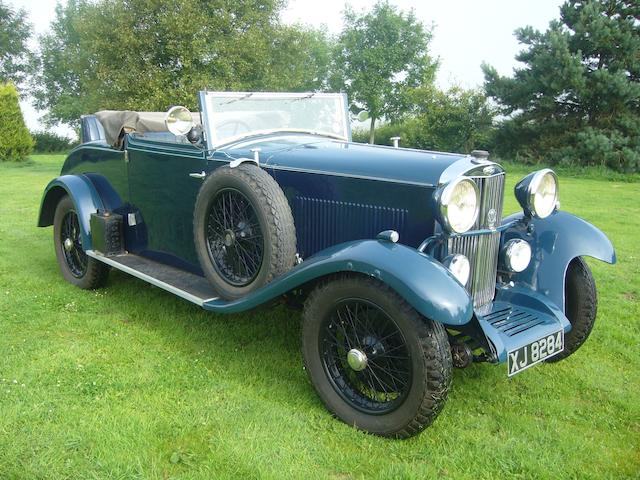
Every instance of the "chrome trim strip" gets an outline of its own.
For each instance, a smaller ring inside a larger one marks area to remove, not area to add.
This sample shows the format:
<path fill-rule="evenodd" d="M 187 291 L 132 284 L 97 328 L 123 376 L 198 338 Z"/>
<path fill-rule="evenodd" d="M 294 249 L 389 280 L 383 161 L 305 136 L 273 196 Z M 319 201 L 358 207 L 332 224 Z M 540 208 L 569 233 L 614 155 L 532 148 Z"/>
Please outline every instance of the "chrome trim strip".
<path fill-rule="evenodd" d="M 104 146 L 103 142 L 97 141 L 93 142 L 81 143 L 68 152 L 70 154 L 80 150 L 89 149 L 92 151 L 97 150 L 111 152 L 124 152 L 122 150 L 107 146 Z"/>
<path fill-rule="evenodd" d="M 395 183 L 399 184 L 416 186 L 434 188 L 435 184 L 424 182 L 420 182 L 398 179 L 392 179 L 381 177 L 374 177 L 342 172 L 312 170 L 304 168 L 286 167 L 276 165 L 268 163 L 269 159 L 260 165 L 266 169 L 296 172 L 314 174 L 333 176 L 359 179 Z M 209 158 L 209 162 L 216 162 L 224 164 L 228 164 L 236 160 L 235 157 L 226 154 L 230 161 L 219 158 Z"/>
<path fill-rule="evenodd" d="M 201 298 L 173 286 L 123 264 L 92 250 L 87 250 L 86 254 L 91 257 L 108 265 L 131 275 L 174 294 L 199 306 L 202 307 L 204 303 L 217 300 L 220 298 L 218 297 L 214 297 L 206 299 Z"/>
<path fill-rule="evenodd" d="M 426 187 L 436 187 L 432 183 L 420 182 L 397 179 L 392 179 L 380 177 L 374 177 L 349 173 L 326 171 L 310 170 L 308 169 L 291 167 L 283 167 L 271 164 L 263 164 L 264 167 L 269 169 L 315 174 L 334 176 L 378 181 Z"/>
<path fill-rule="evenodd" d="M 156 143 L 152 148 L 146 148 L 139 144 L 128 144 L 127 150 L 148 153 L 170 154 L 172 156 L 176 156 L 194 159 L 198 160 L 204 158 L 201 151 L 196 155 L 192 155 L 187 153 L 178 152 L 174 150 L 170 150 L 170 146 L 174 144 L 168 142 L 164 142 L 161 147 L 160 143 Z M 158 149 L 158 147 L 162 148 L 162 146 L 169 146 L 169 149 L 163 151 Z"/>

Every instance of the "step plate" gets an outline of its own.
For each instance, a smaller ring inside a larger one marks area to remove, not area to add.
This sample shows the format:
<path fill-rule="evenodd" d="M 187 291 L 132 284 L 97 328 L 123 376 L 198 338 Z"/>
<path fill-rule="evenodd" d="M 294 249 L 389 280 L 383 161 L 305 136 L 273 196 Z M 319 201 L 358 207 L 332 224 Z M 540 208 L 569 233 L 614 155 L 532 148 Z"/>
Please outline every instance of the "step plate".
<path fill-rule="evenodd" d="M 108 257 L 89 249 L 87 255 L 108 265 L 143 280 L 200 306 L 209 301 L 217 300 L 219 298 L 212 289 L 207 279 L 189 272 L 136 255 L 127 254 Z"/>

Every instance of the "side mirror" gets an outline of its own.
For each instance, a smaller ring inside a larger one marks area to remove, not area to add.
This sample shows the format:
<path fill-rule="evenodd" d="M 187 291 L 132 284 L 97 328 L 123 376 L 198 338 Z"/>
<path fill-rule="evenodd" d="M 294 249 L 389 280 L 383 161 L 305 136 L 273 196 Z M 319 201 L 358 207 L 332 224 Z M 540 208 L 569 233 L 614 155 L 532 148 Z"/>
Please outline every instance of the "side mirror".
<path fill-rule="evenodd" d="M 174 106 L 168 110 L 165 116 L 165 124 L 170 133 L 177 135 L 186 135 L 190 132 L 194 125 L 191 113 L 186 107 L 180 106 Z"/>

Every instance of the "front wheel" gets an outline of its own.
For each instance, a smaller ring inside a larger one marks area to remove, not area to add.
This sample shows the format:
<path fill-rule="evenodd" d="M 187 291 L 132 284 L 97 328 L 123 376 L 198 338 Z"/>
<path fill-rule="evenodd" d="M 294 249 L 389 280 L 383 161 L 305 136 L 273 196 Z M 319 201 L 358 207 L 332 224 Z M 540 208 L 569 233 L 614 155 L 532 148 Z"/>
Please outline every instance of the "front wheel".
<path fill-rule="evenodd" d="M 311 293 L 305 304 L 302 332 L 302 348 L 305 365 L 311 381 L 327 408 L 345 423 L 377 435 L 401 438 L 413 436 L 431 424 L 444 406 L 451 383 L 452 363 L 447 335 L 442 325 L 423 317 L 385 284 L 367 277 L 349 276 L 324 283 Z"/>
<path fill-rule="evenodd" d="M 590 335 L 595 323 L 597 311 L 597 291 L 594 279 L 589 267 L 582 258 L 577 257 L 568 266 L 565 279 L 565 313 L 572 327 L 570 331 L 565 334 L 565 347 L 563 351 L 547 360 L 547 362 L 554 362 L 564 359 L 579 349 Z"/>

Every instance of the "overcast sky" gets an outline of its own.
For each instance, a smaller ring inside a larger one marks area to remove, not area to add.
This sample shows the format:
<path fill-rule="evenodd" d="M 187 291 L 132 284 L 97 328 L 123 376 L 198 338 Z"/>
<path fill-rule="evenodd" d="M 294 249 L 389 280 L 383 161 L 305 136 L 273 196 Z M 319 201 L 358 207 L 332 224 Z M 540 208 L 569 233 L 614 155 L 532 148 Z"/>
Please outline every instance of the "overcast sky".
<path fill-rule="evenodd" d="M 456 84 L 466 87 L 481 86 L 483 78 L 480 66 L 483 61 L 496 67 L 501 74 L 509 75 L 516 64 L 514 56 L 521 49 L 512 33 L 516 28 L 529 25 L 541 30 L 546 28 L 550 20 L 558 17 L 561 0 L 423 0 L 418 2 L 414 0 L 389 0 L 392 4 L 403 10 L 414 8 L 417 17 L 427 25 L 434 25 L 434 36 L 431 45 L 431 53 L 441 60 L 436 82 L 443 88 Z M 324 25 L 332 33 L 338 33 L 342 27 L 342 15 L 346 2 L 337 0 L 312 1 L 308 0 L 289 0 L 289 5 L 283 13 L 283 20 L 288 23 L 302 23 L 318 26 Z M 46 32 L 55 14 L 55 7 L 59 0 L 7 0 L 15 8 L 25 8 L 38 34 Z M 41 129 L 38 119 L 42 112 L 36 112 L 27 101 L 21 103 L 28 127 L 32 129 Z M 357 11 L 368 9 L 372 4 L 372 0 L 350 0 L 350 4 Z M 70 133 L 69 129 L 59 128 L 59 133 Z"/>

